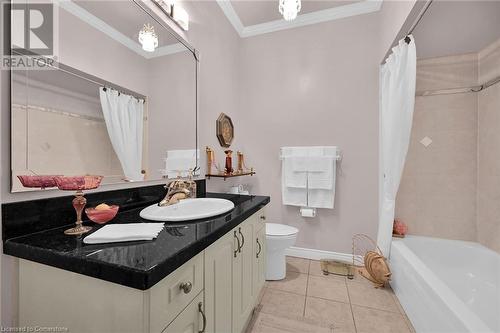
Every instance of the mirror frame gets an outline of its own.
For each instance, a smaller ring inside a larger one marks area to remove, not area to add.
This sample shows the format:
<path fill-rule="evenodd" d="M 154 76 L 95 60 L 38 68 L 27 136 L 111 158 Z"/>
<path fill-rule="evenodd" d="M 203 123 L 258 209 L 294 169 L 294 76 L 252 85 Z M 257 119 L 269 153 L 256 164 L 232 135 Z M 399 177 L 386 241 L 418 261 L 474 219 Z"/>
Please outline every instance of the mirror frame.
<path fill-rule="evenodd" d="M 132 2 L 141 10 L 174 37 L 177 41 L 185 46 L 192 55 L 195 61 L 195 149 L 199 149 L 198 117 L 199 103 L 199 90 L 200 52 L 196 49 L 163 19 L 154 12 L 150 6 L 145 3 L 148 2 L 160 10 L 173 25 L 177 23 L 168 15 L 164 11 L 158 3 L 153 0 L 127 0 Z M 10 173 L 10 194 L 26 193 L 22 191 L 13 192 L 13 185 L 12 152 L 12 134 L 11 130 L 12 122 L 12 111 L 13 87 L 13 69 L 11 68 L 9 72 L 11 106 L 9 116 L 9 151 Z M 166 179 L 160 179 L 148 180 L 130 183 L 124 182 L 100 185 L 104 187 L 109 186 L 122 186 L 128 184 L 147 186 L 149 184 L 165 183 Z M 194 173 L 200 170 L 199 157 L 195 159 L 196 163 L 193 173 Z M 56 188 L 49 188 L 44 191 L 55 190 L 59 190 Z M 10 33 L 8 42 L 7 40 L 7 45 L 11 45 L 10 37 Z M 201 175 L 192 178 L 198 179 L 203 178 Z M 128 89 L 122 88 L 122 91 L 128 91 Z M 36 190 L 35 190 L 27 192 L 41 192 Z M 10 54 L 14 53 L 12 48 Z M 130 188 L 135 186 L 126 186 Z M 63 64 L 57 64 L 60 66 Z"/>

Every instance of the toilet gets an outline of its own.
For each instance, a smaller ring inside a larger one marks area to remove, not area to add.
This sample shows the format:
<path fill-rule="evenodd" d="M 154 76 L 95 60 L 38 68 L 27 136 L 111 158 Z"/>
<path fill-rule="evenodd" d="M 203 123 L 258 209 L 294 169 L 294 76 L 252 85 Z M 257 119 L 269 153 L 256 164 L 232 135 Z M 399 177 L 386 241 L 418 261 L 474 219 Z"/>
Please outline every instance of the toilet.
<path fill-rule="evenodd" d="M 297 228 L 291 226 L 280 224 L 270 223 L 266 223 L 266 243 L 267 247 L 266 280 L 280 280 L 285 278 L 286 274 L 286 265 L 285 250 L 294 245 L 299 231 Z"/>

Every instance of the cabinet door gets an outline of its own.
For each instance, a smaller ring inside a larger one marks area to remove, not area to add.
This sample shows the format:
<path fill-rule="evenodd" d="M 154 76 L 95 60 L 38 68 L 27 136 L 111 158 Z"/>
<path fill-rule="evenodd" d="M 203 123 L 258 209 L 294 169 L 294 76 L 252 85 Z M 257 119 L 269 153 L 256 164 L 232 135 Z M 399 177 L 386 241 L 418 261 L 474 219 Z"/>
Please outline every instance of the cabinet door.
<path fill-rule="evenodd" d="M 266 256 L 266 241 L 265 226 L 259 228 L 255 235 L 255 254 L 253 264 L 254 262 L 254 276 L 253 283 L 255 299 L 255 304 L 265 283 Z"/>
<path fill-rule="evenodd" d="M 205 296 L 207 323 L 206 333 L 228 333 L 232 332 L 232 292 L 233 270 L 233 262 L 235 251 L 238 248 L 236 239 L 234 235 L 234 231 L 231 231 L 205 250 Z"/>
<path fill-rule="evenodd" d="M 244 328 L 254 307 L 254 302 L 255 298 L 253 284 L 253 273 L 255 254 L 255 247 L 254 234 L 255 222 L 254 224 L 255 215 L 250 218 L 235 228 L 241 243 L 240 249 L 233 261 L 233 333 L 240 333 Z"/>
<path fill-rule="evenodd" d="M 203 292 L 201 292 L 168 326 L 164 329 L 162 333 L 198 333 L 204 331 L 206 323 L 206 318 L 204 318 L 204 313 Z"/>

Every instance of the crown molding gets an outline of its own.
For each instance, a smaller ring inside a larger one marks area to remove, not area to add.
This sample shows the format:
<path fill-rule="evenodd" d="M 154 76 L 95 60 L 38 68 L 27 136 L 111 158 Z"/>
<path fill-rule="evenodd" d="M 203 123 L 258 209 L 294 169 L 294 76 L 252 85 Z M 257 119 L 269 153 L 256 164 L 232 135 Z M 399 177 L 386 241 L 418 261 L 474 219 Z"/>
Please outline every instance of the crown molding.
<path fill-rule="evenodd" d="M 94 28 L 102 32 L 114 40 L 141 56 L 146 59 L 150 59 L 186 51 L 188 50 L 183 44 L 177 43 L 160 47 L 155 50 L 155 52 L 147 52 L 143 50 L 139 43 L 136 42 L 116 29 L 78 5 L 72 1 L 62 0 L 54 1 L 59 7 L 74 15 Z"/>
<path fill-rule="evenodd" d="M 282 19 L 249 26 L 244 26 L 229 0 L 217 0 L 218 4 L 234 28 L 241 38 L 245 38 L 278 31 L 300 27 L 354 16 L 366 14 L 379 11 L 381 8 L 383 0 L 366 0 L 350 4 L 298 15 L 294 21 L 289 22 Z"/>

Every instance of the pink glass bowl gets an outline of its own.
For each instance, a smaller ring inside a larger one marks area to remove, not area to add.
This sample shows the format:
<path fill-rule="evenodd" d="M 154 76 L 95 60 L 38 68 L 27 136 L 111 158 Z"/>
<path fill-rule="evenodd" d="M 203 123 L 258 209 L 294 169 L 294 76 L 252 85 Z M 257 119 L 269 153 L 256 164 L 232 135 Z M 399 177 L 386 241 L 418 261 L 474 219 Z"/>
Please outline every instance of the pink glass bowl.
<path fill-rule="evenodd" d="M 112 205 L 109 209 L 101 210 L 97 210 L 94 208 L 89 208 L 85 209 L 85 212 L 88 218 L 92 221 L 98 224 L 103 224 L 108 222 L 112 220 L 116 215 L 118 213 L 119 207 L 118 205 Z"/>
<path fill-rule="evenodd" d="M 99 186 L 104 176 L 94 176 L 88 175 L 86 176 L 57 176 L 54 178 L 57 186 L 60 190 L 72 190 L 77 191 L 95 189 Z"/>
<path fill-rule="evenodd" d="M 18 175 L 17 177 L 23 186 L 29 188 L 42 188 L 40 189 L 55 187 L 57 186 L 55 179 L 55 177 L 60 177 L 60 175 Z"/>

